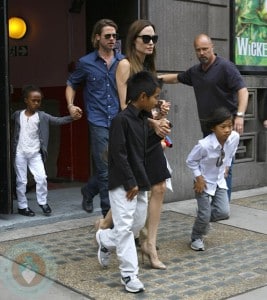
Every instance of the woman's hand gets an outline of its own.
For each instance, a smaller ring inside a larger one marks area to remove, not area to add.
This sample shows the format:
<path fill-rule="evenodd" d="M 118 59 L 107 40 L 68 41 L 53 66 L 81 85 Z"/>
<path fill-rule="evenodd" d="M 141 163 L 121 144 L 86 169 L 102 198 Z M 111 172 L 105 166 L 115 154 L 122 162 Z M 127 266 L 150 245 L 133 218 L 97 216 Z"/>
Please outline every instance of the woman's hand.
<path fill-rule="evenodd" d="M 157 120 L 148 118 L 150 119 L 148 119 L 151 125 L 155 131 L 157 135 L 163 138 L 167 135 L 169 135 L 171 131 L 171 124 L 166 118 Z"/>
<path fill-rule="evenodd" d="M 171 104 L 171 102 L 164 100 L 160 100 L 161 102 L 160 109 L 160 113 L 162 117 L 166 117 L 169 112 Z"/>
<path fill-rule="evenodd" d="M 157 120 L 162 118 L 166 118 L 167 115 L 170 109 L 171 102 L 164 100 L 160 100 L 159 99 L 158 104 L 155 108 L 152 109 L 152 114 L 154 119 L 158 119 Z"/>

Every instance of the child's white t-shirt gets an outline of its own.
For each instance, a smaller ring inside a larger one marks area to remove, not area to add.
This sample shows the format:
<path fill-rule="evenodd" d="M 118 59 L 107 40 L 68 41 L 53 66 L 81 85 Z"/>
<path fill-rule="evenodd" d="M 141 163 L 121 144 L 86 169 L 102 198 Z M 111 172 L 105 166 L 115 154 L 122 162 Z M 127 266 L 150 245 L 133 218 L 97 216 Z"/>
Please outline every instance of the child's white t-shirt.
<path fill-rule="evenodd" d="M 38 133 L 39 123 L 40 122 L 38 113 L 34 113 L 33 115 L 29 117 L 25 115 L 25 110 L 23 110 L 20 114 L 20 134 L 17 149 L 17 153 L 31 154 L 36 153 L 40 151 L 40 141 Z"/>

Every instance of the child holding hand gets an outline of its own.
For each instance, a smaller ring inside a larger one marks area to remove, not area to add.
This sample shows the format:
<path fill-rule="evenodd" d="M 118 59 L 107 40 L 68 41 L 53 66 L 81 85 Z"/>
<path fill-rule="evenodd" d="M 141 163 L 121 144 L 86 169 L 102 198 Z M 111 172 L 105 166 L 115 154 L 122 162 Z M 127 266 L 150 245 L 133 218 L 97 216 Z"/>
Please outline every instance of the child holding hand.
<path fill-rule="evenodd" d="M 22 94 L 26 105 L 26 109 L 15 111 L 12 116 L 12 120 L 14 120 L 13 149 L 14 164 L 16 176 L 16 191 L 18 203 L 18 213 L 25 216 L 33 216 L 36 214 L 30 208 L 26 197 L 27 173 L 28 167 L 32 174 L 36 183 L 36 191 L 37 201 L 42 210 L 45 215 L 49 216 L 52 211 L 47 202 L 47 179 L 44 163 L 47 157 L 47 151 L 49 136 L 49 125 L 61 125 L 69 123 L 73 121 L 72 116 L 56 117 L 39 110 L 43 96 L 42 92 L 39 87 L 32 85 L 28 85 L 23 88 Z"/>

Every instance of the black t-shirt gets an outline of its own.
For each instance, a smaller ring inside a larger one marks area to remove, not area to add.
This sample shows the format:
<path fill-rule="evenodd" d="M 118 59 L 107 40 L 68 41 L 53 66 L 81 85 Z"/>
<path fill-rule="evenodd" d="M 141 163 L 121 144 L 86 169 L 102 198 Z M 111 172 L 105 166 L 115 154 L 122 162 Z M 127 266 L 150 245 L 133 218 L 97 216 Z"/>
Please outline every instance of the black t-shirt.
<path fill-rule="evenodd" d="M 245 87 L 244 81 L 239 71 L 233 63 L 221 57 L 217 56 L 214 62 L 207 71 L 202 70 L 201 64 L 194 65 L 186 71 L 179 74 L 178 77 L 179 82 L 180 82 L 193 87 L 195 93 L 197 104 L 198 113 L 200 121 L 204 120 L 217 108 L 223 106 L 227 107 L 234 115 L 237 111 L 237 91 Z"/>

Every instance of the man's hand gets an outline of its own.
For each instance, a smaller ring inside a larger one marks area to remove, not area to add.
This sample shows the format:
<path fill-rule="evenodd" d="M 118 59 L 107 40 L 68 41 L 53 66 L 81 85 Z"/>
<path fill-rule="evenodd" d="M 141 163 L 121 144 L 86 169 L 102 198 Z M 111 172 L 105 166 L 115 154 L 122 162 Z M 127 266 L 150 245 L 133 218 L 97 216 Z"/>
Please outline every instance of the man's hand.
<path fill-rule="evenodd" d="M 240 135 L 243 134 L 244 130 L 244 119 L 245 118 L 236 116 L 234 122 L 234 130 L 238 132 Z"/>
<path fill-rule="evenodd" d="M 70 114 L 73 119 L 76 120 L 80 119 L 82 117 L 82 113 L 83 113 L 81 109 L 82 108 L 77 107 L 79 106 L 70 105 L 68 106 L 69 112 Z"/>

